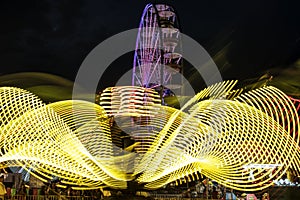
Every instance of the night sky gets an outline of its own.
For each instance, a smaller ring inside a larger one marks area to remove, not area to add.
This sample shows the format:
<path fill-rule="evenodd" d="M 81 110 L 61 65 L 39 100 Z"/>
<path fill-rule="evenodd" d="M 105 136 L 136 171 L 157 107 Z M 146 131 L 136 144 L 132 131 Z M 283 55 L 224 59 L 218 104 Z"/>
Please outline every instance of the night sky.
<path fill-rule="evenodd" d="M 0 57 L 1 75 L 18 72 L 44 72 L 58 75 L 71 80 L 75 78 L 77 71 L 85 57 L 96 46 L 107 38 L 122 31 L 138 27 L 141 15 L 145 5 L 151 1 L 114 0 L 108 1 L 70 1 L 38 0 L 34 1 L 0 1 L 0 22 L 1 26 L 0 39 Z M 198 41 L 209 53 L 214 59 L 221 72 L 224 79 L 246 79 L 260 76 L 268 70 L 274 68 L 287 68 L 293 65 L 300 56 L 300 3 L 283 1 L 262 1 L 258 0 L 246 1 L 181 1 L 155 1 L 172 5 L 177 11 L 183 32 Z M 123 62 L 122 70 L 113 67 L 109 73 L 118 73 L 131 68 L 133 59 L 130 54 Z M 107 85 L 113 84 L 111 80 Z"/>

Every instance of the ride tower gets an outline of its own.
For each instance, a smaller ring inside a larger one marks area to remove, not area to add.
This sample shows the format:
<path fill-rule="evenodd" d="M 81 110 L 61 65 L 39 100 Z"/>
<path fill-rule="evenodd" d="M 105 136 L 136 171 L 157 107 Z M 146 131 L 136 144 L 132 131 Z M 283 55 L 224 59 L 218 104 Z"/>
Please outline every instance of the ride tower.
<path fill-rule="evenodd" d="M 124 156 L 125 154 L 136 153 L 134 157 L 120 162 L 120 169 L 130 177 L 127 184 L 130 191 L 135 190 L 139 187 L 136 181 L 143 172 L 143 170 L 139 163 L 145 159 L 145 155 L 153 145 L 153 140 L 160 132 L 163 128 L 163 124 L 168 120 L 169 116 L 167 110 L 161 120 L 156 117 L 158 113 L 157 109 L 161 109 L 161 105 L 174 107 L 174 105 L 167 105 L 165 98 L 170 97 L 176 100 L 176 95 L 183 95 L 182 78 L 183 67 L 182 52 L 182 47 L 180 35 L 180 27 L 178 18 L 175 11 L 170 5 L 162 4 L 147 4 L 142 14 L 137 35 L 135 52 L 133 62 L 132 85 L 106 88 L 102 93 L 100 99 L 100 104 L 111 119 L 111 134 L 113 143 L 120 149 L 113 152 L 117 156 Z"/>

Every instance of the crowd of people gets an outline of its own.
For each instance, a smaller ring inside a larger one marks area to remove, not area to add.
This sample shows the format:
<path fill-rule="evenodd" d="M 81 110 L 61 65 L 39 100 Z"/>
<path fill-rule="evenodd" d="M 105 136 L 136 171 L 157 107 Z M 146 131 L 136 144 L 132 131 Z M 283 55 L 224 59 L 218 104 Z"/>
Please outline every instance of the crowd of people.
<path fill-rule="evenodd" d="M 104 194 L 102 189 L 86 190 L 73 190 L 71 186 L 65 187 L 59 187 L 59 183 L 55 182 L 52 182 L 39 188 L 30 187 L 30 186 L 23 183 L 17 188 L 13 189 L 5 186 L 4 180 L 4 176 L 0 176 L 0 200 L 13 199 L 10 197 L 19 196 L 17 197 L 35 196 L 37 195 L 47 197 L 51 196 L 54 198 L 45 198 L 51 200 L 65 199 L 76 200 L 94 200 L 103 199 L 105 195 Z M 255 193 L 257 194 L 246 193 L 239 191 L 235 191 L 231 189 L 223 187 L 223 186 L 207 179 L 200 181 L 195 181 L 194 184 L 190 184 L 184 189 L 174 185 L 164 189 L 170 194 L 178 194 L 178 196 L 185 198 L 193 198 L 214 199 L 225 200 L 229 199 L 236 200 L 245 200 L 252 199 L 269 200 L 269 195 L 267 192 Z M 291 183 L 286 181 L 287 179 L 285 175 L 282 179 L 278 180 L 279 184 L 277 185 L 293 186 Z M 116 192 L 115 197 L 124 196 Z M 26 198 L 18 198 L 18 200 L 23 200 Z M 158 194 L 163 191 L 156 191 Z M 149 196 L 153 196 L 150 191 Z M 112 197 L 113 196 L 113 192 L 111 192 Z"/>
<path fill-rule="evenodd" d="M 215 182 L 214 182 L 206 180 L 202 181 L 197 181 L 195 185 L 190 185 L 184 190 L 180 190 L 183 192 L 178 191 L 170 190 L 170 188 L 165 188 L 165 194 L 167 195 L 162 195 L 161 197 L 167 196 L 172 193 L 178 193 L 177 197 L 181 198 L 181 197 L 189 199 L 197 198 L 202 199 L 226 200 L 259 200 L 257 199 L 264 200 L 269 200 L 270 198 L 269 193 L 266 191 L 262 191 L 258 193 L 247 193 L 240 191 L 236 191 L 229 188 L 227 188 Z M 163 191 L 160 193 L 164 193 Z M 157 195 L 155 196 L 159 196 L 161 195 Z"/>
<path fill-rule="evenodd" d="M 16 189 L 8 188 L 7 188 L 3 182 L 4 178 L 0 176 L 0 200 L 12 199 L 16 199 L 20 200 L 31 199 L 29 198 L 24 198 L 26 197 L 35 196 L 39 195 L 45 197 L 45 199 L 52 200 L 64 199 L 77 200 L 83 200 L 84 198 L 81 197 L 90 197 L 85 199 L 94 200 L 103 199 L 104 195 L 103 196 L 103 192 L 101 189 L 87 190 L 73 190 L 72 187 L 67 187 L 65 188 L 59 187 L 58 188 L 56 183 L 50 183 L 49 185 L 41 187 L 42 188 L 31 188 L 27 185 L 23 183 L 22 183 L 20 187 Z"/>

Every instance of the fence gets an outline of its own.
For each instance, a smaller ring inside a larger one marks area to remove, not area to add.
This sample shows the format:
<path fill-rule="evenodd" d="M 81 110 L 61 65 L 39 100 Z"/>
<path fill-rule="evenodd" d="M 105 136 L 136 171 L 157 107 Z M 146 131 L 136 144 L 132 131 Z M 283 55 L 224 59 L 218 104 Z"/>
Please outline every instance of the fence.
<path fill-rule="evenodd" d="M 95 197 L 89 196 L 75 196 L 57 195 L 22 195 L 14 195 L 12 196 L 5 196 L 5 200 L 95 200 Z"/>
<path fill-rule="evenodd" d="M 56 195 L 25 195 L 27 196 L 21 195 L 16 195 L 12 196 L 5 196 L 5 200 L 99 200 L 91 196 L 74 196 Z M 157 200 L 207 200 L 206 198 L 186 198 L 174 195 L 157 195 L 155 196 L 150 199 Z M 214 199 L 210 199 L 208 200 L 213 200 Z"/>
<path fill-rule="evenodd" d="M 156 200 L 215 200 L 209 197 L 210 198 L 202 197 L 183 197 L 182 194 L 151 194 L 151 197 Z M 216 200 L 218 199 L 214 199 Z"/>
<path fill-rule="evenodd" d="M 206 199 L 208 198 L 198 198 L 184 197 L 161 197 L 157 198 L 159 197 L 154 197 L 154 200 L 208 200 Z M 220 200 L 218 199 L 208 199 L 209 200 Z"/>
<path fill-rule="evenodd" d="M 182 194 L 152 194 L 151 197 L 155 200 L 208 200 L 206 199 L 210 200 L 214 200 L 212 198 L 200 197 L 183 197 Z"/>

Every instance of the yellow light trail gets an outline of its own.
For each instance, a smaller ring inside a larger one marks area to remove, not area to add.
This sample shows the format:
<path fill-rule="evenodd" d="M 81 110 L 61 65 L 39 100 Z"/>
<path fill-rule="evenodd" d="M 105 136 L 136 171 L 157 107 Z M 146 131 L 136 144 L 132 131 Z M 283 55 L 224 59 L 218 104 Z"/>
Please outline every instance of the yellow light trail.
<path fill-rule="evenodd" d="M 247 92 L 232 89 L 237 81 L 228 81 L 212 85 L 198 93 L 185 104 L 180 110 L 161 105 L 160 97 L 154 90 L 140 87 L 127 86 L 107 88 L 100 96 L 99 105 L 90 102 L 73 100 L 60 101 L 46 105 L 35 95 L 25 90 L 11 87 L 0 87 L 0 112 L 1 116 L 0 127 L 0 168 L 12 166 L 20 166 L 26 169 L 33 169 L 31 173 L 43 180 L 49 178 L 53 175 L 61 179 L 62 184 L 72 184 L 84 189 L 107 186 L 114 188 L 126 188 L 126 182 L 135 179 L 149 189 L 155 189 L 174 181 L 188 181 L 198 179 L 198 172 L 223 185 L 237 190 L 250 191 L 260 190 L 272 186 L 272 180 L 279 179 L 289 168 L 300 173 L 299 130 L 299 117 L 296 109 L 291 99 L 278 89 L 270 86 L 261 88 Z M 113 133 L 112 120 L 135 141 L 134 145 L 125 149 L 117 147 L 113 142 L 112 137 Z M 268 166 L 277 166 L 272 168 L 250 166 Z"/>

